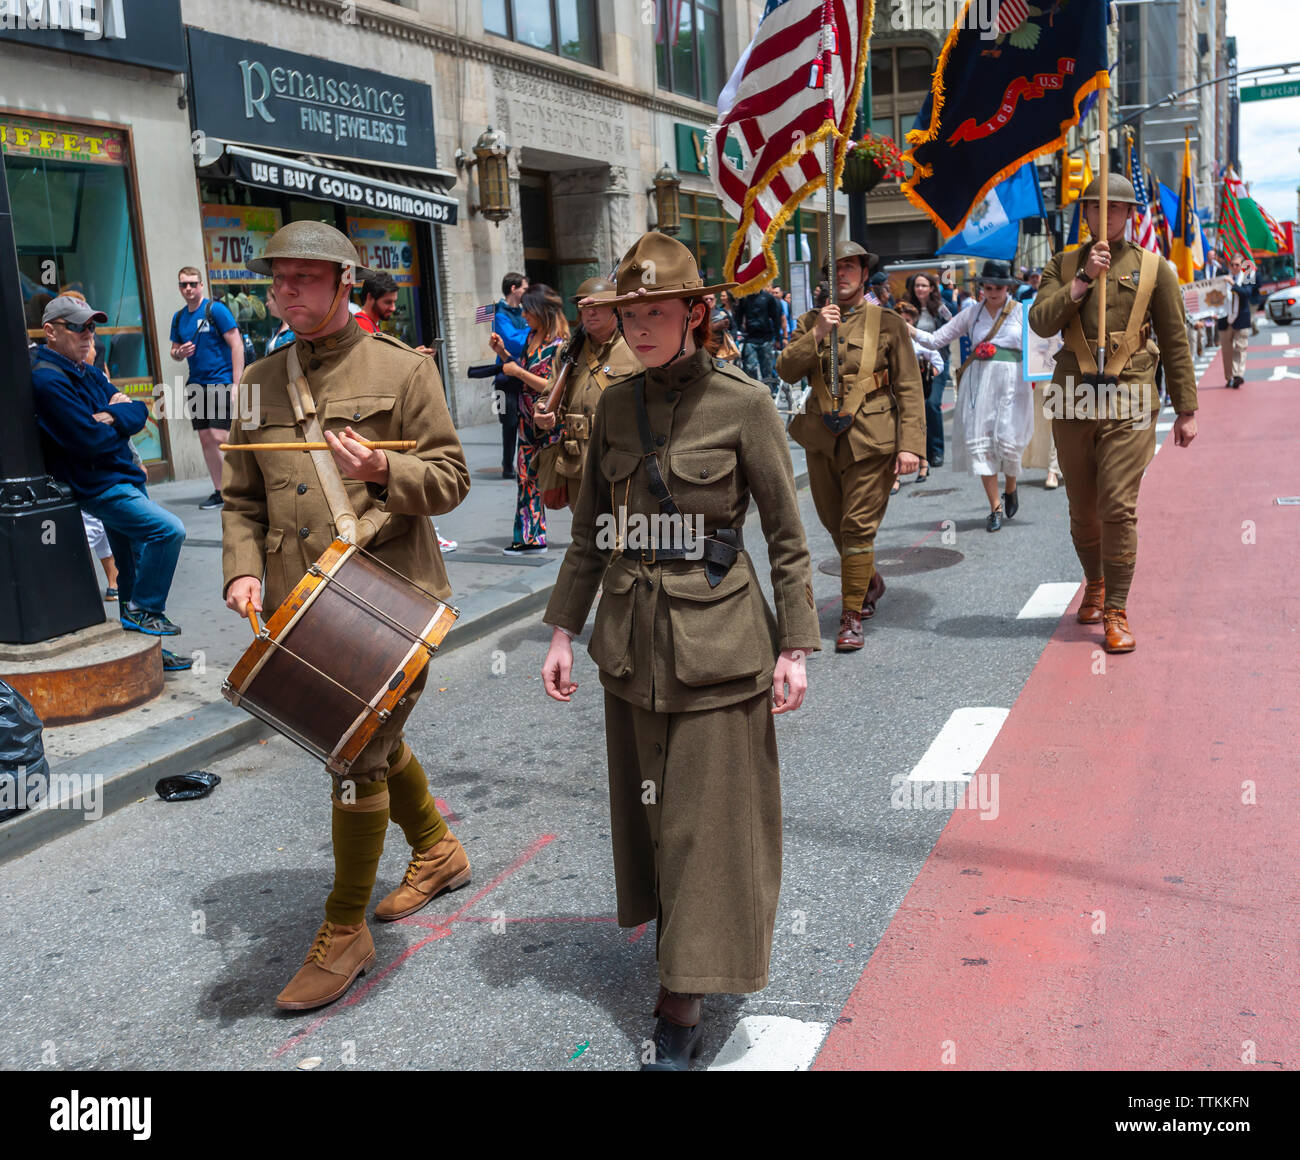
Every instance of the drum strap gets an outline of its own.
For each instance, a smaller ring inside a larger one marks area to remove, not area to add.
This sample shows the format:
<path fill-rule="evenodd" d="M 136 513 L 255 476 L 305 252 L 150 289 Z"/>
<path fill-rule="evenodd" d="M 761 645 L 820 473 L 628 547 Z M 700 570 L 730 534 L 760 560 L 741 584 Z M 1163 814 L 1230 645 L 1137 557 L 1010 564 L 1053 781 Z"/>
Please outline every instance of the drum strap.
<path fill-rule="evenodd" d="M 358 521 L 332 453 L 327 450 L 309 452 L 340 539 L 354 544 L 358 543 Z M 308 382 L 302 370 L 295 346 L 288 347 L 287 365 L 288 373 L 287 387 L 296 420 L 302 429 L 306 441 L 324 443 L 324 437 Z"/>

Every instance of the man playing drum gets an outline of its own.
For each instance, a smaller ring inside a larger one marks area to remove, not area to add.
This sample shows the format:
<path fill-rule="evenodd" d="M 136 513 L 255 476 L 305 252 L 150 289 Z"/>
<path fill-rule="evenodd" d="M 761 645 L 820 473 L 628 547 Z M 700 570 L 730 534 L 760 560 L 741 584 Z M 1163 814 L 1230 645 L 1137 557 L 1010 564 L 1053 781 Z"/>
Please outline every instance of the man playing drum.
<path fill-rule="evenodd" d="M 443 601 L 450 598 L 450 588 L 429 517 L 453 511 L 469 490 L 470 478 L 434 362 L 387 335 L 363 333 L 347 309 L 350 286 L 368 277 L 346 235 L 320 222 L 294 222 L 279 230 L 248 268 L 273 278 L 276 301 L 297 339 L 244 371 L 237 415 L 256 415 L 256 424 L 232 424 L 231 443 L 302 442 L 288 388 L 290 351 L 295 353 L 357 519 L 357 541 L 375 558 Z M 276 999 L 278 1007 L 296 1010 L 320 1007 L 339 998 L 375 960 L 374 944 L 364 921 L 390 818 L 400 826 L 414 853 L 403 882 L 376 906 L 375 918 L 388 922 L 416 912 L 441 892 L 469 882 L 469 859 L 435 807 L 424 771 L 403 738 L 402 728 L 428 676 L 425 668 L 344 774 L 333 773 L 332 838 L 336 872 L 321 926 L 301 968 Z M 301 451 L 266 451 L 227 455 L 223 478 L 224 589 L 227 606 L 241 614 L 277 607 L 337 535 L 313 458 Z M 415 440 L 410 453 L 368 448 L 358 440 Z M 364 639 L 341 643 L 364 649 Z"/>

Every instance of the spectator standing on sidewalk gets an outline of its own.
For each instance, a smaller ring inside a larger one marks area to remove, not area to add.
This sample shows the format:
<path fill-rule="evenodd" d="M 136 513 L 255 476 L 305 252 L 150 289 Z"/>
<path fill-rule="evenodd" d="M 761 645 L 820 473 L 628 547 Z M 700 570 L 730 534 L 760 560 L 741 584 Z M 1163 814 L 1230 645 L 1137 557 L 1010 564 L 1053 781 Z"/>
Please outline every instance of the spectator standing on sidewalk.
<path fill-rule="evenodd" d="M 923 482 L 928 475 L 928 466 L 939 466 L 943 464 L 945 451 L 942 411 L 942 399 L 949 380 L 949 350 L 946 346 L 940 353 L 942 365 L 939 372 L 928 378 L 924 375 L 925 361 L 921 362 L 926 399 L 927 455 L 922 464 L 922 475 L 918 476 L 917 482 Z M 926 274 L 917 272 L 907 280 L 905 301 L 914 307 L 916 315 L 915 327 L 926 334 L 932 333 L 952 319 L 953 315 L 934 280 Z"/>
<path fill-rule="evenodd" d="M 528 339 L 529 327 L 523 316 L 522 299 L 529 286 L 527 277 L 517 272 L 509 272 L 502 279 L 502 298 L 498 300 L 493 316 L 492 334 L 499 337 L 506 354 L 498 354 L 497 363 L 500 370 L 506 358 L 518 360 L 523 358 Z M 515 479 L 516 442 L 518 436 L 520 387 L 518 379 L 499 372 L 494 379 L 494 389 L 499 392 L 502 403 L 498 413 L 503 426 L 503 446 L 502 479 Z"/>
<path fill-rule="evenodd" d="M 363 281 L 361 296 L 362 302 L 359 312 L 354 315 L 360 328 L 369 333 L 377 333 L 382 323 L 387 321 L 395 313 L 397 305 L 398 285 L 390 275 L 378 271 Z"/>
<path fill-rule="evenodd" d="M 1238 254 L 1230 256 L 1228 273 L 1232 294 L 1226 328 L 1221 332 L 1223 368 L 1227 387 L 1238 390 L 1244 381 L 1245 356 L 1251 332 L 1251 297 L 1256 287 L 1254 263 L 1244 263 Z"/>
<path fill-rule="evenodd" d="M 767 289 L 761 289 L 755 293 L 739 299 L 736 318 L 739 328 L 743 370 L 750 377 L 766 384 L 773 398 L 777 396 L 779 385 L 775 364 L 777 344 L 781 337 L 786 315 L 780 303 Z"/>
<path fill-rule="evenodd" d="M 206 510 L 221 507 L 222 454 L 218 445 L 228 440 L 234 385 L 242 376 L 245 364 L 244 342 L 234 317 L 225 305 L 211 301 L 204 296 L 200 271 L 188 265 L 178 272 L 178 285 L 185 304 L 173 317 L 171 327 L 171 358 L 188 363 L 186 408 L 201 445 L 215 491 L 199 506 Z"/>
<path fill-rule="evenodd" d="M 69 486 L 80 508 L 103 523 L 119 571 L 120 620 L 124 629 L 159 636 L 178 635 L 182 630 L 167 618 L 164 610 L 185 534 L 183 522 L 147 497 L 146 475 L 133 452 L 130 437 L 142 429 L 149 415 L 146 405 L 116 390 L 104 374 L 92 366 L 94 327 L 108 318 L 78 299 L 62 296 L 51 301 L 42 315 L 46 344 L 37 354 L 32 379 L 34 401 L 48 468 L 54 477 Z"/>
<path fill-rule="evenodd" d="M 492 348 L 503 361 L 502 372 L 520 382 L 517 476 L 517 505 L 512 542 L 504 553 L 514 555 L 542 554 L 547 550 L 545 512 L 538 481 L 538 456 L 543 448 L 564 437 L 562 427 L 544 432 L 534 426 L 532 418 L 537 397 L 548 389 L 553 360 L 570 334 L 561 297 L 550 287 L 540 283 L 530 287 L 522 298 L 522 311 L 530 329 L 522 359 L 509 358 L 503 339 L 497 333 L 492 336 Z"/>

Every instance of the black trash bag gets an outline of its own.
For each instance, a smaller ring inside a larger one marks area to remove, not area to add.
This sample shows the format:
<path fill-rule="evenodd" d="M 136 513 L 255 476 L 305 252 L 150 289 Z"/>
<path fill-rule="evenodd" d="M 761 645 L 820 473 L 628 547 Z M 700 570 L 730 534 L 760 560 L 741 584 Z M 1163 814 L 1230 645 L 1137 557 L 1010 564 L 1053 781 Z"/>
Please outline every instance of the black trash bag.
<path fill-rule="evenodd" d="M 43 723 L 29 702 L 5 682 L 0 681 L 0 822 L 35 806 L 42 802 L 49 785 L 49 767 L 44 755 L 42 737 Z"/>
<path fill-rule="evenodd" d="M 180 801 L 197 799 L 207 796 L 221 781 L 220 776 L 206 771 L 191 771 L 184 774 L 160 779 L 155 786 L 156 792 L 164 801 Z"/>

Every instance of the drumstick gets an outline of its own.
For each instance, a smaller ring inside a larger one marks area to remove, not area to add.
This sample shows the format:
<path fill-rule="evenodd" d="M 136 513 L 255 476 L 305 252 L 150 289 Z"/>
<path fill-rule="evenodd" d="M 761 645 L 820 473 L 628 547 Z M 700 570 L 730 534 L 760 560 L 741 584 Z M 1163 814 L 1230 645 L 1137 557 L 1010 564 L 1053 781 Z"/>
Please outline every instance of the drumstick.
<path fill-rule="evenodd" d="M 239 451 L 303 451 L 307 452 L 329 450 L 328 444 L 321 442 L 284 442 L 282 443 L 251 443 L 233 444 L 225 443 L 219 444 L 219 449 L 224 452 Z M 379 441 L 357 440 L 363 446 L 373 449 L 406 451 L 414 449 L 417 445 L 416 440 L 401 440 Z"/>
<path fill-rule="evenodd" d="M 245 614 L 251 624 L 255 636 L 259 636 L 261 631 L 260 625 L 258 620 L 257 613 L 250 601 L 246 602 Z"/>

